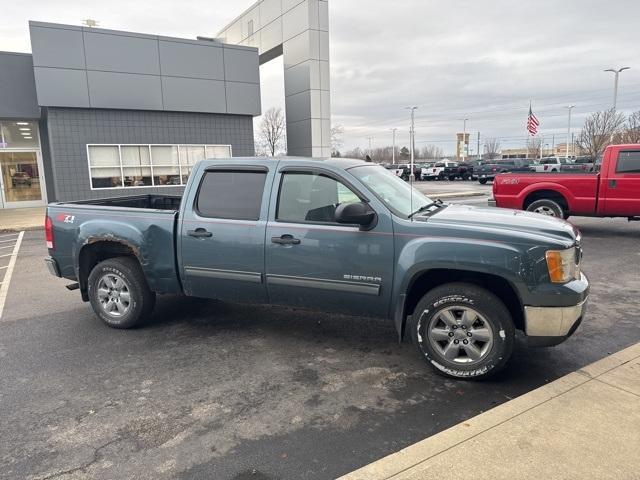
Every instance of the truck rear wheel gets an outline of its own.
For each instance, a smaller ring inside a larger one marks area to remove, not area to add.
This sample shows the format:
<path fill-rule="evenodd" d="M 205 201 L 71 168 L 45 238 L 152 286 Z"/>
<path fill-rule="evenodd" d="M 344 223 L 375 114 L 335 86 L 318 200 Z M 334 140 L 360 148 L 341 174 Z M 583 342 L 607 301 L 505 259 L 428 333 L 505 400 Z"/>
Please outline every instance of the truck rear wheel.
<path fill-rule="evenodd" d="M 562 206 L 553 200 L 549 199 L 542 199 L 533 202 L 527 207 L 527 211 L 538 213 L 544 215 L 560 218 L 569 218 L 566 216 Z"/>
<path fill-rule="evenodd" d="M 88 296 L 93 309 L 97 316 L 110 327 L 124 329 L 131 328 L 139 324 L 151 314 L 155 304 L 155 293 L 150 290 L 143 272 L 137 260 L 131 257 L 116 257 L 99 263 L 92 270 L 88 279 Z"/>
<path fill-rule="evenodd" d="M 501 370 L 507 362 L 513 350 L 515 331 L 511 315 L 505 306 L 493 293 L 472 284 L 462 283 L 449 283 L 436 288 L 425 294 L 416 307 L 409 323 L 413 342 L 429 364 L 440 374 L 459 379 L 476 379 L 487 378 Z"/>

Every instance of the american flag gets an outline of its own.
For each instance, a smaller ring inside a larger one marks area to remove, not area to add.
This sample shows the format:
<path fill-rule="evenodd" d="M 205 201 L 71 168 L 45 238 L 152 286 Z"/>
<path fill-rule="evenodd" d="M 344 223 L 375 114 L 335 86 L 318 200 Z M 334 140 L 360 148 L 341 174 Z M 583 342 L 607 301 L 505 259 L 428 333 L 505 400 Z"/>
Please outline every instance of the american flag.
<path fill-rule="evenodd" d="M 528 131 L 532 136 L 537 134 L 538 128 L 538 127 L 540 123 L 536 116 L 534 115 L 532 111 L 531 104 L 530 105 L 529 113 L 527 123 L 527 129 Z"/>

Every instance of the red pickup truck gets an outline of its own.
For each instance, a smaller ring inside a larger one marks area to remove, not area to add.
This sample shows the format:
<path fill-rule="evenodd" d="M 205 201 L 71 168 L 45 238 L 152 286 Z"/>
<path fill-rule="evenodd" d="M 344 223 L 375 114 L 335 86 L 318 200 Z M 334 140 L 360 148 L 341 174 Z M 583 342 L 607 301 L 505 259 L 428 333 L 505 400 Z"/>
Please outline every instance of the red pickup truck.
<path fill-rule="evenodd" d="M 492 206 L 525 210 L 567 219 L 570 215 L 601 217 L 626 217 L 630 220 L 640 220 L 640 144 L 609 145 L 604 153 L 600 167 L 597 172 L 517 173 L 498 174 L 493 184 L 493 193 L 494 199 L 489 202 Z"/>

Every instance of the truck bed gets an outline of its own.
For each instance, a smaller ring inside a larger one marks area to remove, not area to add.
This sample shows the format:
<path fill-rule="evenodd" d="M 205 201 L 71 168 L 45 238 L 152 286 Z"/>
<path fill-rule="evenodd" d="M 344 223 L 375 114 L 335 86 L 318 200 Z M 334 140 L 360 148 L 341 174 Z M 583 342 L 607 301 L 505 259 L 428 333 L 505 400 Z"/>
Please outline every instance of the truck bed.
<path fill-rule="evenodd" d="M 94 205 L 99 206 L 133 208 L 142 209 L 165 210 L 172 210 L 179 211 L 182 196 L 176 195 L 156 195 L 150 194 L 148 195 L 141 195 L 117 197 L 112 197 L 101 199 L 88 200 L 69 202 L 64 202 L 65 204 L 78 205 Z"/>

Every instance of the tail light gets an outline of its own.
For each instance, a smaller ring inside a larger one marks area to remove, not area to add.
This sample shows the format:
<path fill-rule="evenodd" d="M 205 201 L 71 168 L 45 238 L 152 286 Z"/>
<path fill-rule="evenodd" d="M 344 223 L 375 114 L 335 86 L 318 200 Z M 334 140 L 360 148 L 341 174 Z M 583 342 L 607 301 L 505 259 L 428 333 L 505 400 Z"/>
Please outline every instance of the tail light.
<path fill-rule="evenodd" d="M 492 168 L 492 172 L 496 172 L 497 170 L 497 168 Z"/>
<path fill-rule="evenodd" d="M 45 233 L 46 245 L 48 249 L 54 249 L 53 223 L 51 219 L 48 215 L 45 220 Z"/>
<path fill-rule="evenodd" d="M 544 165 L 544 169 L 545 171 L 548 170 L 548 165 Z"/>

